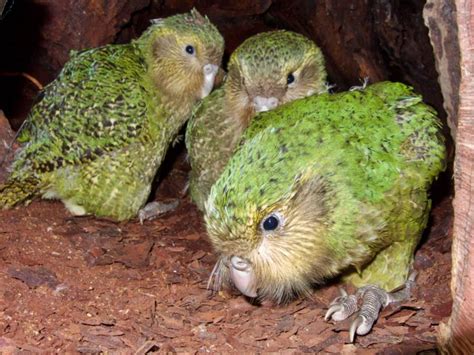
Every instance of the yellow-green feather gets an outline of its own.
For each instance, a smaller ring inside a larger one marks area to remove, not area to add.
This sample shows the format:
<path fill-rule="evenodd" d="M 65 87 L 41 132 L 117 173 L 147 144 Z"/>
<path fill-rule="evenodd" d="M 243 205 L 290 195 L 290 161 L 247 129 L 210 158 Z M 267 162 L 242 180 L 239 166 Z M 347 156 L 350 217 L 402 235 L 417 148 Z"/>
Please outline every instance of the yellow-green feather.
<path fill-rule="evenodd" d="M 309 39 L 299 34 L 289 31 L 281 31 L 266 32 L 255 35 L 247 39 L 235 50 L 230 59 L 227 79 L 223 86 L 205 99 L 189 120 L 186 132 L 186 146 L 188 150 L 189 161 L 192 169 L 190 176 L 190 193 L 193 200 L 202 211 L 212 186 L 221 173 L 234 152 L 244 132 L 255 113 L 251 107 L 245 108 L 244 104 L 240 105 L 239 90 L 243 90 L 241 86 L 242 75 L 249 81 L 258 82 L 258 86 L 265 86 L 264 91 L 269 95 L 278 88 L 272 87 L 274 83 L 282 80 L 286 83 L 288 73 L 299 68 L 295 63 L 299 65 L 310 58 L 316 65 L 310 69 L 315 70 L 314 81 L 310 83 L 313 92 L 326 92 L 326 74 L 323 55 L 318 47 Z M 297 97 L 303 97 L 309 95 L 305 93 Z"/>
<path fill-rule="evenodd" d="M 385 82 L 369 86 L 364 90 L 330 95 L 324 94 L 298 100 L 257 116 L 244 135 L 244 141 L 212 189 L 207 204 L 206 223 L 213 246 L 225 261 L 232 255 L 249 259 L 256 269 L 261 296 L 281 300 L 291 294 L 305 292 L 312 285 L 339 274 L 352 274 L 350 280 L 359 285 L 371 283 L 389 290 L 401 285 L 405 281 L 415 248 L 425 227 L 430 205 L 428 191 L 431 183 L 445 167 L 445 147 L 439 128 L 440 124 L 432 108 L 422 103 L 421 98 L 407 85 Z M 286 226 L 270 237 L 265 237 L 260 226 L 262 219 L 275 210 L 285 216 Z M 273 259 L 262 261 L 261 252 L 262 242 Z"/>
<path fill-rule="evenodd" d="M 129 44 L 107 46 L 73 53 L 56 80 L 44 88 L 38 103 L 33 108 L 19 137 L 23 145 L 12 166 L 12 172 L 6 184 L 0 187 L 0 208 L 8 208 L 36 197 L 55 198 L 61 199 L 70 209 L 121 220 L 132 218 L 146 202 L 152 181 L 168 147 L 189 116 L 199 94 L 167 98 L 161 90 L 163 81 L 177 79 L 170 66 L 166 67 L 168 78 L 155 78 L 155 67 L 167 64 L 154 57 L 156 38 L 172 33 L 204 43 L 210 58 L 220 59 L 223 49 L 223 40 L 216 28 L 196 11 L 187 14 L 172 16 L 152 25 L 139 39 Z"/>

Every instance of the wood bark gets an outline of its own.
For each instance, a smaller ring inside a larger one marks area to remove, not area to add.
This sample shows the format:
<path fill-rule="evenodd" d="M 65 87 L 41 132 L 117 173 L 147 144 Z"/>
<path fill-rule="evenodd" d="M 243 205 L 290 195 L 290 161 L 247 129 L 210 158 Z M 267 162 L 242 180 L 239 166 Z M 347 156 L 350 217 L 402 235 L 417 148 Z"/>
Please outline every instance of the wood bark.
<path fill-rule="evenodd" d="M 443 106 L 448 115 L 447 120 L 451 135 L 454 140 L 456 136 L 457 118 L 457 112 L 459 104 L 460 64 L 460 52 L 458 38 L 458 28 L 456 22 L 456 9 L 454 0 L 428 0 L 424 6 L 423 15 L 426 25 L 429 29 L 429 35 L 434 52 L 437 72 L 443 98 Z"/>
<path fill-rule="evenodd" d="M 449 322 L 440 326 L 440 342 L 445 352 L 456 354 L 474 354 L 474 283 L 473 279 L 474 273 L 474 159 L 474 30 L 474 6 L 470 0 L 456 0 L 458 35 L 461 56 L 460 67 L 461 77 L 459 93 L 459 99 L 458 121 L 456 143 L 456 155 L 454 167 L 455 194 L 454 205 L 453 253 L 452 282 L 453 309 Z"/>
<path fill-rule="evenodd" d="M 285 0 L 275 0 L 268 11 L 268 19 L 272 19 L 276 26 L 296 31 L 305 35 L 314 40 L 321 48 L 325 57 L 330 81 L 335 84 L 338 91 L 345 90 L 354 85 L 360 85 L 360 78 L 369 77 L 371 83 L 386 80 L 402 81 L 413 86 L 417 92 L 421 93 L 425 101 L 436 108 L 443 118 L 444 113 L 432 48 L 428 36 L 428 30 L 423 22 L 422 13 L 425 0 L 400 1 L 396 0 L 359 0 L 343 1 L 321 0 L 316 1 L 304 0 L 283 1 Z"/>

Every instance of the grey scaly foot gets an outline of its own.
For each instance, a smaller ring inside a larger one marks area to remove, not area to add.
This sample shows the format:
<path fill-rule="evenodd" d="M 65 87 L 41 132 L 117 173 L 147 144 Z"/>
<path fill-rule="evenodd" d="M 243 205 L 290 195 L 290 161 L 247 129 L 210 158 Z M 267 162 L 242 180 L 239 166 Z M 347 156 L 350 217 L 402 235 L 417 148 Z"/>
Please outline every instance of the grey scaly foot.
<path fill-rule="evenodd" d="M 332 301 L 328 310 L 325 316 L 325 320 L 329 320 L 331 319 L 335 321 L 342 321 L 350 316 L 358 310 L 357 299 L 356 295 L 350 295 L 341 287 L 340 290 L 341 296 L 337 297 Z"/>
<path fill-rule="evenodd" d="M 355 334 L 360 335 L 365 335 L 370 332 L 374 323 L 378 318 L 380 311 L 389 304 L 405 300 L 410 297 L 411 290 L 414 284 L 416 273 L 412 273 L 402 289 L 388 292 L 375 285 L 370 285 L 359 288 L 355 295 L 348 295 L 346 291 L 341 288 L 341 295 L 332 301 L 328 310 L 325 316 L 325 320 L 331 319 L 335 321 L 340 321 L 346 319 L 356 312 L 359 311 L 357 317 L 351 324 L 349 331 L 350 342 L 353 343 L 355 338 Z M 359 300 L 361 305 L 359 310 Z"/>
<path fill-rule="evenodd" d="M 362 85 L 357 86 L 353 86 L 349 88 L 349 91 L 364 90 L 367 86 L 369 82 L 369 77 L 364 77 L 362 81 Z"/>
<path fill-rule="evenodd" d="M 177 199 L 167 203 L 155 201 L 147 204 L 139 211 L 138 216 L 141 225 L 146 220 L 151 220 L 165 213 L 175 210 L 179 204 L 179 200 Z"/>

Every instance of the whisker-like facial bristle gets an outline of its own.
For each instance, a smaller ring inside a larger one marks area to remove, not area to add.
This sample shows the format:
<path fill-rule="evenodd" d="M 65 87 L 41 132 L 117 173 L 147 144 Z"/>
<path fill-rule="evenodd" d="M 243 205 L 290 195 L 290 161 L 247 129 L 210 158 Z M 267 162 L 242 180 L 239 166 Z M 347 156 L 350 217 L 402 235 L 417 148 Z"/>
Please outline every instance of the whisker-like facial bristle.
<path fill-rule="evenodd" d="M 222 258 L 220 258 L 215 264 L 210 276 L 207 284 L 207 288 L 208 290 L 212 290 L 213 292 L 217 292 L 221 289 L 224 282 L 226 272 L 225 270 L 226 266 Z"/>

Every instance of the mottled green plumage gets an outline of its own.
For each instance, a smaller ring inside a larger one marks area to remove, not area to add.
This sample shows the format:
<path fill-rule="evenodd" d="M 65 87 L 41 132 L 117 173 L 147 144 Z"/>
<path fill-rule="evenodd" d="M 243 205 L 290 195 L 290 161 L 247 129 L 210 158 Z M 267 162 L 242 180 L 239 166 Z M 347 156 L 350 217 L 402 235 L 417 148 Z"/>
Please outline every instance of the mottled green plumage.
<path fill-rule="evenodd" d="M 201 97 L 204 80 L 203 64 L 219 65 L 223 51 L 223 39 L 214 26 L 197 12 L 193 11 L 188 14 L 178 15 L 157 21 L 137 40 L 125 45 L 111 45 L 73 53 L 57 78 L 43 90 L 40 101 L 34 106 L 18 139 L 24 144 L 13 163 L 11 176 L 5 185 L 0 186 L 0 207 L 9 208 L 21 202 L 28 202 L 36 196 L 61 199 L 74 214 L 90 213 L 122 220 L 134 217 L 147 200 L 152 181 L 168 147 L 190 114 L 193 106 Z M 194 57 L 185 52 L 186 45 L 192 45 L 195 49 Z"/>
<path fill-rule="evenodd" d="M 275 31 L 258 34 L 244 41 L 231 56 L 227 78 L 223 86 L 218 89 L 204 100 L 188 123 L 186 134 L 186 144 L 192 170 L 190 176 L 190 193 L 195 203 L 202 210 L 212 185 L 217 179 L 235 150 L 242 134 L 249 124 L 256 111 L 254 100 L 257 97 L 274 98 L 281 104 L 316 93 L 326 92 L 326 75 L 323 57 L 318 47 L 311 41 L 302 35 L 287 31 Z M 288 74 L 294 75 L 295 82 L 288 84 Z"/>
<path fill-rule="evenodd" d="M 405 283 L 416 246 L 426 225 L 430 204 L 428 192 L 431 183 L 444 168 L 445 148 L 439 129 L 440 124 L 433 109 L 423 103 L 421 97 L 404 84 L 384 82 L 372 85 L 363 90 L 330 95 L 324 94 L 295 101 L 256 117 L 244 136 L 244 143 L 235 154 L 212 189 L 207 205 L 206 222 L 211 241 L 220 258 L 216 272 L 217 282 L 228 279 L 228 262 L 233 255 L 247 261 L 251 266 L 259 297 L 282 301 L 294 295 L 307 292 L 312 284 L 343 273 L 358 286 L 371 283 L 389 290 Z M 270 216 L 276 217 L 279 222 L 277 230 L 266 231 L 263 224 Z"/>

